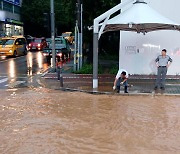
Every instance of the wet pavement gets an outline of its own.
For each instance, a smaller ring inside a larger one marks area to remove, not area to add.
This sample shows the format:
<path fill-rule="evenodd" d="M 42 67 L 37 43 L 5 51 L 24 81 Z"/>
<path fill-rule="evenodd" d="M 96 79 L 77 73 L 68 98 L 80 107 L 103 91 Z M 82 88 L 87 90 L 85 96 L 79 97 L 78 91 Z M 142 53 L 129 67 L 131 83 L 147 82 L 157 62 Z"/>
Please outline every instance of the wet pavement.
<path fill-rule="evenodd" d="M 24 154 L 28 153 L 47 154 L 131 154 L 180 154 L 180 108 L 179 97 L 171 96 L 137 96 L 107 95 L 94 95 L 77 92 L 65 92 L 47 89 L 41 87 L 37 88 L 24 88 L 18 89 L 0 90 L 0 117 L 1 121 L 0 126 L 0 154 Z"/>
<path fill-rule="evenodd" d="M 4 58 L 0 57 L 0 89 L 5 89 L 17 87 L 26 87 L 33 84 L 34 85 L 36 85 L 32 82 L 35 75 L 42 74 L 44 70 L 46 70 L 49 66 L 50 64 L 47 63 L 40 50 L 39 52 L 38 52 L 28 52 L 26 56 L 22 56 L 14 58 L 10 57 L 8 58 Z"/>
<path fill-rule="evenodd" d="M 117 92 L 112 90 L 112 89 L 115 76 L 116 75 L 104 74 L 99 75 L 99 85 L 98 89 L 93 90 L 92 85 L 92 75 L 90 74 L 73 74 L 71 73 L 73 69 L 73 63 L 74 62 L 70 61 L 62 64 L 63 88 L 67 90 L 73 90 L 89 92 L 96 92 L 110 94 L 114 94 Z M 129 85 L 128 89 L 129 93 L 129 95 L 134 94 L 156 94 L 175 95 L 179 95 L 180 93 L 180 77 L 179 75 L 173 76 L 174 75 L 168 76 L 167 75 L 166 82 L 166 87 L 165 91 L 160 91 L 162 90 L 155 91 L 153 90 L 154 88 L 156 77 L 155 75 L 130 75 L 128 81 Z M 40 81 L 42 85 L 42 86 L 53 89 L 62 89 L 60 86 L 60 82 L 57 77 L 57 73 L 52 73 L 50 68 L 48 71 L 41 76 Z M 121 94 L 123 94 L 123 87 L 121 90 Z"/>
<path fill-rule="evenodd" d="M 35 87 L 42 86 L 47 88 L 56 89 L 61 89 L 60 85 L 60 81 L 57 80 L 57 74 L 51 72 L 51 69 L 48 69 L 51 66 L 46 61 L 41 52 L 28 52 L 27 56 L 25 56 L 14 58 L 9 58 L 4 60 L 0 60 L 0 89 L 16 88 L 31 87 Z M 62 77 L 63 75 L 63 88 L 66 90 L 75 90 L 91 92 L 97 92 L 104 93 L 115 94 L 116 92 L 112 90 L 113 83 L 114 81 L 115 75 L 111 75 L 107 74 L 99 75 L 99 88 L 94 90 L 92 87 L 92 75 L 88 75 L 72 74 L 73 68 L 73 60 L 69 60 L 62 63 L 63 72 Z M 130 75 L 129 82 L 129 89 L 128 87 L 129 94 L 154 94 L 154 89 L 153 91 L 156 76 L 144 76 Z M 163 94 L 180 95 L 180 76 L 179 75 L 175 76 L 167 76 L 166 87 L 165 91 L 156 91 L 155 95 L 156 94 Z M 121 94 L 123 94 L 123 87 L 121 90 Z M 44 73 L 47 69 L 49 70 Z M 103 62 L 106 64 L 108 63 Z"/>

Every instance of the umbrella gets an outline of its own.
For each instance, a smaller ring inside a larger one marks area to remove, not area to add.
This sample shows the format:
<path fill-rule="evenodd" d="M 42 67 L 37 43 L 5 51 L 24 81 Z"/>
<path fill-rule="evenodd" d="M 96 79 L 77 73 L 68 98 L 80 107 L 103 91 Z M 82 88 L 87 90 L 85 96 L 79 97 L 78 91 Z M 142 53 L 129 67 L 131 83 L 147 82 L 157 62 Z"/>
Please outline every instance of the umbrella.
<path fill-rule="evenodd" d="M 133 31 L 139 33 L 145 33 L 157 30 L 176 30 L 180 31 L 180 25 L 163 16 L 155 10 L 148 6 L 148 5 L 146 2 L 137 0 L 133 5 L 132 7 L 118 15 L 113 18 L 108 20 L 107 24 L 104 29 L 104 32 L 111 31 L 117 31 L 121 30 L 128 31 Z"/>

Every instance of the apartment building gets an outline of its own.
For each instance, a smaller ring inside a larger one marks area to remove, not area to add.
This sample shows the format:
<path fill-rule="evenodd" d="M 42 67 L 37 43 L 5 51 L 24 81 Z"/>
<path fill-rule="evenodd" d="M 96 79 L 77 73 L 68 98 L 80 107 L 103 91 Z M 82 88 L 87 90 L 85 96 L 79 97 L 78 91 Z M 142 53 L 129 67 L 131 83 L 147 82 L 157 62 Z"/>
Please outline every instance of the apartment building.
<path fill-rule="evenodd" d="M 21 16 L 20 16 L 22 0 L 0 0 L 0 34 L 1 38 L 3 36 L 22 35 L 23 35 L 24 31 L 23 30 L 23 23 L 21 21 Z"/>

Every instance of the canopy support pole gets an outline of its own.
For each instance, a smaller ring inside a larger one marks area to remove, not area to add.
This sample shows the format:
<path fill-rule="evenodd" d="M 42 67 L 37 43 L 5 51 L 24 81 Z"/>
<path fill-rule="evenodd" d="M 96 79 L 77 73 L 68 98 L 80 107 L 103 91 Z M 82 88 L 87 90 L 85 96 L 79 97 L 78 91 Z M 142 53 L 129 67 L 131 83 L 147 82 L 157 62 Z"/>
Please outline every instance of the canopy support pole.
<path fill-rule="evenodd" d="M 94 89 L 98 88 L 98 33 L 94 33 L 93 40 L 93 87 Z"/>
<path fill-rule="evenodd" d="M 102 26 L 105 27 L 107 22 L 107 21 L 108 20 L 111 15 L 120 10 L 125 6 L 131 2 L 133 2 L 136 0 L 127 0 L 117 5 L 108 11 L 104 13 L 98 17 L 94 19 L 93 34 L 93 89 L 97 89 L 98 87 L 98 40 L 100 39 L 99 32 L 103 33 L 103 29 L 99 30 L 99 23 L 103 21 L 104 20 L 105 24 Z M 105 19 L 106 19 L 107 19 L 106 21 Z"/>

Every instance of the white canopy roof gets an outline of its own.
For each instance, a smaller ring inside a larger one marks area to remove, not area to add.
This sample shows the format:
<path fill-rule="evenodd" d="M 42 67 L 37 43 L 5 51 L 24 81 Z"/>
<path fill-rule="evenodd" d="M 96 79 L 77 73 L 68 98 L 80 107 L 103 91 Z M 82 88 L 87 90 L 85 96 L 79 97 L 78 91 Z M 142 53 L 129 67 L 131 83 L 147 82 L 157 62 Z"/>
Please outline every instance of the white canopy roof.
<path fill-rule="evenodd" d="M 140 32 L 144 33 L 156 30 L 179 30 L 180 32 L 180 24 L 178 24 L 163 16 L 155 10 L 148 6 L 147 3 L 139 1 L 138 1 L 134 3 L 132 7 L 118 15 L 113 18 L 108 20 L 107 23 L 106 28 L 105 26 L 104 32 L 109 31 L 123 30 L 128 31 L 134 31 L 140 33 Z"/>

